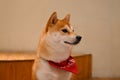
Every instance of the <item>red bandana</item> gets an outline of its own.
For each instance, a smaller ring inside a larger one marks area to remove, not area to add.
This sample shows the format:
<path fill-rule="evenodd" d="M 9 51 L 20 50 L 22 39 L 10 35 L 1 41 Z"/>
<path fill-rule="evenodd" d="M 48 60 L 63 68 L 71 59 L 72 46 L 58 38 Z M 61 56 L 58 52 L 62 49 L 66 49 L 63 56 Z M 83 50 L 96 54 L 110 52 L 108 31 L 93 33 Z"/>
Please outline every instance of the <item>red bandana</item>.
<path fill-rule="evenodd" d="M 75 74 L 79 73 L 78 72 L 78 71 L 75 60 L 70 56 L 68 59 L 59 63 L 56 63 L 52 61 L 48 61 L 51 66 L 61 69 L 71 72 Z"/>

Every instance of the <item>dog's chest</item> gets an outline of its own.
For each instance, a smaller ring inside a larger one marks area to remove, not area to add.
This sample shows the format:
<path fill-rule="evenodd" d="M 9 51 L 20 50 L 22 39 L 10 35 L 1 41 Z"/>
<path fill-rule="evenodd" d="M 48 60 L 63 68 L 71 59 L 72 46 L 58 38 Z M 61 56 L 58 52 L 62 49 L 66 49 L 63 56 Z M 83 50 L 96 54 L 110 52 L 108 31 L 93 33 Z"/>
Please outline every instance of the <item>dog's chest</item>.
<path fill-rule="evenodd" d="M 42 59 L 39 63 L 41 66 L 41 68 L 37 70 L 36 74 L 38 79 L 39 80 L 64 80 L 61 78 L 67 79 L 65 80 L 69 80 L 66 78 L 69 78 L 71 73 L 65 71 L 60 69 L 55 68 L 49 65 L 48 62 L 47 62 L 43 60 Z"/>

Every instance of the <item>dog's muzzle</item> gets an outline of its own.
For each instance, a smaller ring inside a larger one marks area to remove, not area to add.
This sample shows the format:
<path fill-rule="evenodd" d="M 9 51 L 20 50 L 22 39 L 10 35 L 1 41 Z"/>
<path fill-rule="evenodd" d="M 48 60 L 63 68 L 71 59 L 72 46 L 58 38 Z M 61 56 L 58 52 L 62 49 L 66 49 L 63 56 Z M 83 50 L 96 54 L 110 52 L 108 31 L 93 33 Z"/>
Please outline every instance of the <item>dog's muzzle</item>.
<path fill-rule="evenodd" d="M 76 39 L 73 43 L 65 41 L 63 42 L 69 44 L 74 45 L 78 44 L 81 40 L 82 37 L 80 36 L 76 36 Z"/>

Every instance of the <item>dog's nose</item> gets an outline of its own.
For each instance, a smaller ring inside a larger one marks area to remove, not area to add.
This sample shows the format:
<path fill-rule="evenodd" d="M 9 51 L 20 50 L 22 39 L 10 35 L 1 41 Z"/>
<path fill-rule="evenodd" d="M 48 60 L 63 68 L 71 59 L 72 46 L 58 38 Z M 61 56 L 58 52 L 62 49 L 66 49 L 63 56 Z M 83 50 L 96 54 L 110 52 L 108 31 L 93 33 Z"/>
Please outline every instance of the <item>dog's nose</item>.
<path fill-rule="evenodd" d="M 79 42 L 80 41 L 82 37 L 80 36 L 76 36 L 76 38 Z"/>

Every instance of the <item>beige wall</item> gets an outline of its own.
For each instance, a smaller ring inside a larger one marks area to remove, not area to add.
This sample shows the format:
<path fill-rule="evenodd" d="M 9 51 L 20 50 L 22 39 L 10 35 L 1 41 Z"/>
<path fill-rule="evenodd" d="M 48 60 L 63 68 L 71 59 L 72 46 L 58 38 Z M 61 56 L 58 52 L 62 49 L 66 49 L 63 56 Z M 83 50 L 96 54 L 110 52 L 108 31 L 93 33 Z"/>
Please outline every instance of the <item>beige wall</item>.
<path fill-rule="evenodd" d="M 83 36 L 83 38 L 81 42 L 81 44 L 76 47 L 75 46 L 74 52 L 78 52 L 91 53 L 93 54 L 93 76 L 98 77 L 120 77 L 120 25 L 120 0 L 0 0 L 0 50 L 4 50 L 21 51 L 30 51 L 36 50 L 36 48 L 38 41 L 40 33 L 40 31 L 44 26 L 47 22 L 48 18 L 53 11 L 57 11 L 59 16 L 59 18 L 63 18 L 67 13 L 71 13 L 71 24 L 76 27 L 75 28 L 76 32 Z"/>

